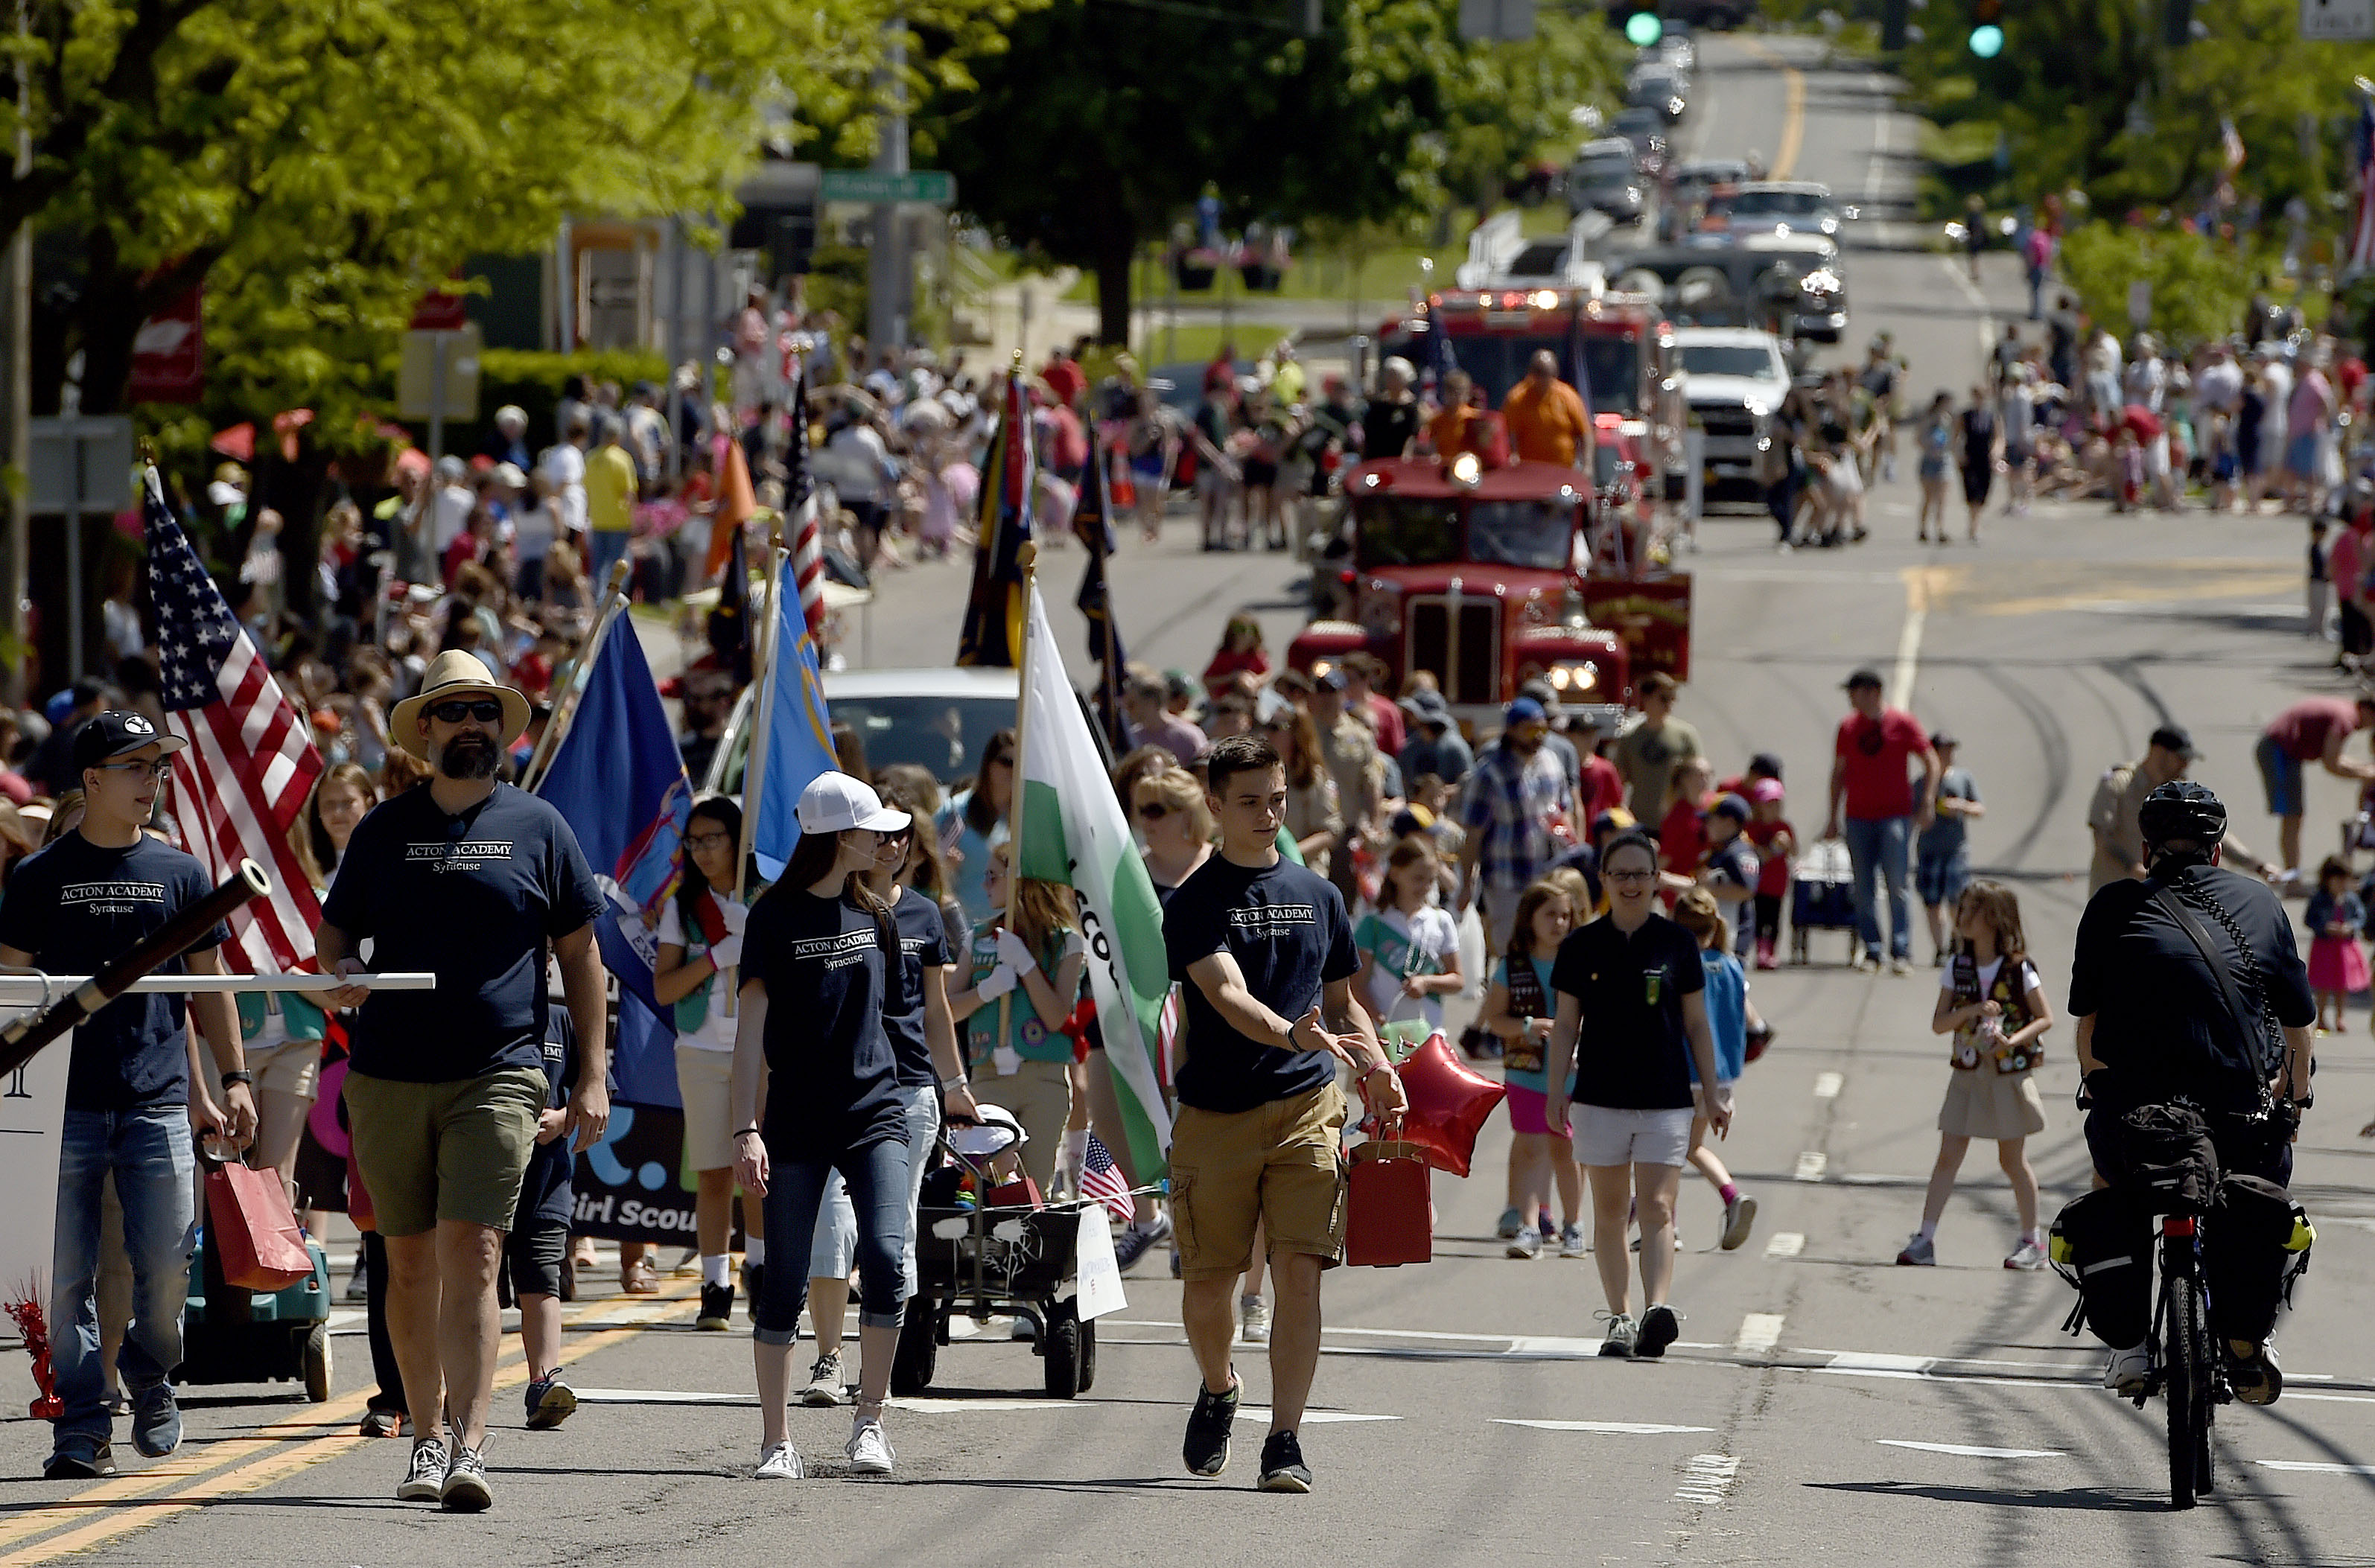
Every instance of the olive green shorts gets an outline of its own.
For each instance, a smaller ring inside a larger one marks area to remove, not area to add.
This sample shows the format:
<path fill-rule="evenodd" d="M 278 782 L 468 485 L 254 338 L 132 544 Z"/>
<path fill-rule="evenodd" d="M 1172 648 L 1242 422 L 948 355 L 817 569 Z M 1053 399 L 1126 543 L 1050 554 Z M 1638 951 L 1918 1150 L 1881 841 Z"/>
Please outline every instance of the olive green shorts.
<path fill-rule="evenodd" d="M 461 1220 L 507 1232 L 511 1229 L 548 1090 L 548 1079 L 540 1068 L 514 1067 L 473 1079 L 439 1082 L 412 1082 L 378 1079 L 349 1070 L 343 1084 L 355 1157 L 372 1200 L 380 1233 L 399 1238 L 429 1232 L 442 1220 Z"/>

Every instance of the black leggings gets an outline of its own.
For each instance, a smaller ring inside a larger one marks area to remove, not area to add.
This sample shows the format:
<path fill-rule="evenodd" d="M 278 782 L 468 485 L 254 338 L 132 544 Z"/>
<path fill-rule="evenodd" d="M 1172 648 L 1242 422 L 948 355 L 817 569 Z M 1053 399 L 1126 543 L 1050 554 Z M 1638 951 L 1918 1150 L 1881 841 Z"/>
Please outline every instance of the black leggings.
<path fill-rule="evenodd" d="M 369 1397 L 368 1408 L 375 1411 L 407 1412 L 408 1409 L 400 1371 L 386 1322 L 386 1303 L 390 1278 L 385 1241 L 375 1230 L 360 1233 L 361 1252 L 360 1265 L 366 1269 L 367 1300 L 366 1304 L 367 1336 L 377 1391 Z"/>
<path fill-rule="evenodd" d="M 1780 895 L 1758 893 L 1755 897 L 1755 935 L 1760 940 L 1778 941 L 1780 934 L 1782 902 Z"/>

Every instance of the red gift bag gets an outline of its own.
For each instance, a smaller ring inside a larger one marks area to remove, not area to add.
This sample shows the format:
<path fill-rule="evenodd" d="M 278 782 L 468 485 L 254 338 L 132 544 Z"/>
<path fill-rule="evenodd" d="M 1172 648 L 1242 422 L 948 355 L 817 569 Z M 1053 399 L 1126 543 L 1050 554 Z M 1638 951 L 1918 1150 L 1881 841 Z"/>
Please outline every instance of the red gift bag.
<path fill-rule="evenodd" d="M 312 1257 L 278 1172 L 229 1164 L 210 1167 L 205 1175 L 209 1225 L 226 1284 L 259 1292 L 276 1292 L 313 1274 Z"/>
<path fill-rule="evenodd" d="M 1432 1261 L 1432 1212 L 1426 1156 L 1418 1144 L 1394 1139 L 1370 1139 L 1351 1150 L 1345 1260 L 1351 1266 L 1390 1267 Z"/>

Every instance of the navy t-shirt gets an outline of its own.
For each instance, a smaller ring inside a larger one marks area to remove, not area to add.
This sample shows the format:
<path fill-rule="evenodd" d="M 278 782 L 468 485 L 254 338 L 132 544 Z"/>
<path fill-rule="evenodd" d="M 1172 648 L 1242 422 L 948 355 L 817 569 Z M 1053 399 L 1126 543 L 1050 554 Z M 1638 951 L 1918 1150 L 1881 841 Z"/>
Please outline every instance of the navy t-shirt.
<path fill-rule="evenodd" d="M 196 858 L 145 834 L 126 848 L 103 848 L 74 831 L 16 866 L 0 902 L 0 944 L 28 952 L 34 966 L 54 974 L 91 974 L 166 924 L 171 916 L 212 890 L 213 881 Z M 189 1090 L 183 997 L 160 994 L 123 996 L 74 1030 L 65 1106 L 75 1111 L 113 1111 L 186 1102 Z M 219 923 L 187 950 L 204 950 L 227 941 L 229 929 Z M 158 973 L 186 973 L 178 958 Z"/>
<path fill-rule="evenodd" d="M 902 1087 L 936 1086 L 939 1075 L 931 1057 L 926 1032 L 925 967 L 953 963 L 941 911 L 930 897 L 904 888 L 892 914 L 901 947 L 900 973 L 886 992 L 882 1020 L 893 1053 L 895 1081 Z"/>
<path fill-rule="evenodd" d="M 380 1079 L 416 1082 L 454 1082 L 514 1067 L 540 1067 L 548 1024 L 547 952 L 550 942 L 585 927 L 603 912 L 604 899 L 573 832 L 553 807 L 508 784 L 499 784 L 485 802 L 452 817 L 437 805 L 428 785 L 416 786 L 372 809 L 356 829 L 324 905 L 324 917 L 355 942 L 374 938 L 372 967 L 381 972 L 431 972 L 439 978 L 433 992 L 373 991 L 360 1010 L 350 1041 L 351 1070 Z"/>
<path fill-rule="evenodd" d="M 1577 928 L 1561 943 L 1552 970 L 1553 989 L 1579 999 L 1581 1014 L 1570 1097 L 1577 1103 L 1619 1109 L 1679 1110 L 1692 1107 L 1690 1050 L 1682 998 L 1705 988 L 1705 973 L 1696 940 L 1678 924 L 1654 912 L 1628 937 L 1607 915 Z"/>
<path fill-rule="evenodd" d="M 802 889 L 777 885 L 753 903 L 745 929 L 743 974 L 764 984 L 768 1004 L 762 1041 L 770 1073 L 762 1134 L 774 1161 L 831 1157 L 889 1138 L 905 1139 L 904 1115 L 895 1091 L 895 1062 L 884 1019 L 886 952 L 873 916 L 843 898 L 820 898 Z"/>
<path fill-rule="evenodd" d="M 1355 976 L 1360 963 L 1341 895 L 1326 879 L 1283 858 L 1265 869 L 1244 868 L 1215 854 L 1172 893 L 1163 911 L 1171 976 L 1184 985 L 1188 1057 L 1177 1077 L 1181 1102 L 1206 1111 L 1232 1114 L 1308 1092 L 1335 1079 L 1335 1057 L 1324 1052 L 1294 1052 L 1247 1038 L 1228 1023 L 1188 974 L 1191 965 L 1223 949 L 1235 956 L 1251 995 L 1290 1023 L 1320 1004 L 1324 984 Z"/>

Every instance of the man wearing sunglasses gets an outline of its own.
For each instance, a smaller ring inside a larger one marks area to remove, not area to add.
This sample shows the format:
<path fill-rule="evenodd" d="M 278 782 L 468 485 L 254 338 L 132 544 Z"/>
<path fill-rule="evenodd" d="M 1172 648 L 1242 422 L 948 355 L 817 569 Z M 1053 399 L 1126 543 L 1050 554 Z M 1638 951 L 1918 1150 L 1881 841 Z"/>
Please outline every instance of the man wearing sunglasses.
<path fill-rule="evenodd" d="M 368 994 L 360 985 L 328 994 L 332 1006 L 357 1008 L 345 1094 L 356 1159 L 372 1195 L 389 1258 L 388 1323 L 416 1426 L 416 1440 L 397 1497 L 475 1513 L 492 1501 L 482 1455 L 499 1338 L 496 1273 L 549 1091 L 543 1055 L 549 1007 L 547 952 L 557 957 L 581 1064 L 558 1134 L 582 1150 L 599 1138 L 608 1122 L 605 979 L 593 932 L 604 898 L 568 825 L 549 805 L 495 778 L 502 758 L 528 725 L 528 702 L 467 651 L 448 650 L 430 666 L 419 694 L 397 704 L 389 717 L 392 737 L 432 768 L 431 779 L 381 804 L 356 829 L 325 904 L 317 942 L 320 966 L 344 975 L 360 970 L 360 944 L 374 941 L 373 968 L 435 973 L 435 991 Z"/>
<path fill-rule="evenodd" d="M 195 1235 L 193 1123 L 242 1145 L 253 1136 L 256 1114 L 230 999 L 223 995 L 188 997 L 222 1087 L 192 1085 L 182 996 L 126 995 L 73 1032 L 62 1130 L 49 1320 L 56 1392 L 64 1403 L 43 1473 L 50 1480 L 112 1476 L 112 1417 L 103 1399 L 95 1291 L 103 1183 L 113 1174 L 134 1281 L 134 1315 L 118 1355 L 118 1371 L 131 1398 L 133 1443 L 142 1455 L 160 1458 L 178 1447 L 183 1425 L 167 1376 L 182 1358 L 182 1314 Z M 104 711 L 86 720 L 73 739 L 70 758 L 87 803 L 79 826 L 16 867 L 0 914 L 0 964 L 61 973 L 92 974 L 212 890 L 212 879 L 197 859 L 146 833 L 169 757 L 186 746 L 136 713 Z M 221 973 L 226 927 L 218 924 L 164 973 Z"/>

